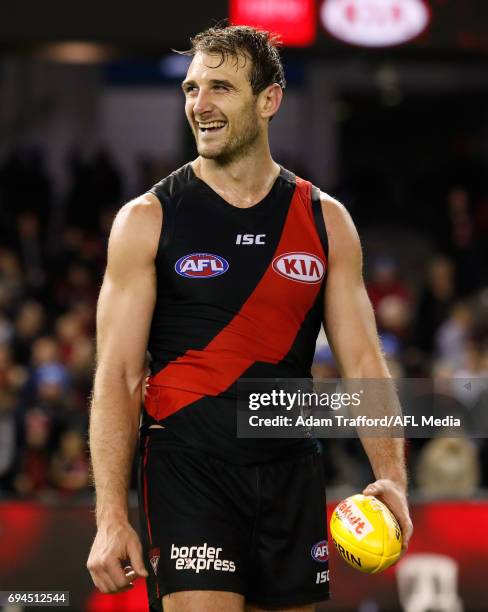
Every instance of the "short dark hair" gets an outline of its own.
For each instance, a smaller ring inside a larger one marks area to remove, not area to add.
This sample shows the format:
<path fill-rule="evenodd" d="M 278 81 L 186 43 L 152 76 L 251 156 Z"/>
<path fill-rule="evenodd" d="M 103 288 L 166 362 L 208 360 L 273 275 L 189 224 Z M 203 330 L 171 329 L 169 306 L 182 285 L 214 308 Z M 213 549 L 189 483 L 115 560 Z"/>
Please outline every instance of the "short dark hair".
<path fill-rule="evenodd" d="M 220 55 L 221 59 L 220 65 L 226 61 L 227 57 L 233 57 L 238 63 L 240 54 L 250 59 L 252 63 L 250 74 L 250 83 L 254 95 L 258 94 L 270 85 L 276 83 L 285 90 L 286 84 L 282 62 L 278 50 L 280 43 L 279 37 L 269 32 L 248 26 L 235 26 L 223 24 L 215 26 L 199 33 L 190 39 L 192 47 L 186 51 L 177 51 L 177 53 L 193 57 L 198 52 Z"/>

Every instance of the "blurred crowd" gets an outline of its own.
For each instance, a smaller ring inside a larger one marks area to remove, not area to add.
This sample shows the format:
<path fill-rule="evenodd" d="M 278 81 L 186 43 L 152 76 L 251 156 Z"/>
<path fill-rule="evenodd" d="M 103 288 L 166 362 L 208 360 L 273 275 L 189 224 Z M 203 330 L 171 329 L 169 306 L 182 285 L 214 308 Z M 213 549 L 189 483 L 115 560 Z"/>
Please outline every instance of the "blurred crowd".
<path fill-rule="evenodd" d="M 95 362 L 94 347 L 96 301 L 105 266 L 107 240 L 114 214 L 127 196 L 121 174 L 108 151 L 101 149 L 87 157 L 73 151 L 68 159 L 69 186 L 61 195 L 47 173 L 42 150 L 28 147 L 11 152 L 0 165 L 0 495 L 44 499 L 77 499 L 91 490 L 87 445 L 88 407 Z M 367 288 L 374 308 L 383 348 L 394 377 L 460 378 L 480 381 L 468 403 L 488 406 L 488 295 L 487 258 L 488 201 L 473 198 L 466 186 L 452 185 L 445 192 L 436 224 L 431 228 L 430 251 L 421 275 L 410 276 L 401 255 L 386 252 L 376 257 L 367 270 Z M 488 483 L 488 440 L 466 436 L 411 441 L 408 446 L 409 462 L 414 486 L 425 495 L 469 496 Z M 356 440 L 328 440 L 326 446 L 330 485 L 360 484 L 364 464 Z M 323 332 L 317 344 L 314 376 L 328 378 L 338 374 Z M 140 194 L 173 168 L 144 158 L 139 164 Z"/>

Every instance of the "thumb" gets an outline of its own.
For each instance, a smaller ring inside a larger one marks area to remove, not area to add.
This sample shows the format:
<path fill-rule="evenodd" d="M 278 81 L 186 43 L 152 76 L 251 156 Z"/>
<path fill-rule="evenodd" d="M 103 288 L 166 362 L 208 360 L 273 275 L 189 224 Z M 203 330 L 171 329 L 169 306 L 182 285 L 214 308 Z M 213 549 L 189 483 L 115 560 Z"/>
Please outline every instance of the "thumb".
<path fill-rule="evenodd" d="M 138 539 L 134 539 L 129 542 L 127 551 L 129 556 L 130 563 L 132 567 L 139 576 L 144 577 L 148 576 L 143 560 L 142 553 L 142 548 Z"/>
<path fill-rule="evenodd" d="M 364 496 L 365 495 L 375 495 L 381 492 L 381 488 L 375 483 L 370 483 L 363 491 Z"/>

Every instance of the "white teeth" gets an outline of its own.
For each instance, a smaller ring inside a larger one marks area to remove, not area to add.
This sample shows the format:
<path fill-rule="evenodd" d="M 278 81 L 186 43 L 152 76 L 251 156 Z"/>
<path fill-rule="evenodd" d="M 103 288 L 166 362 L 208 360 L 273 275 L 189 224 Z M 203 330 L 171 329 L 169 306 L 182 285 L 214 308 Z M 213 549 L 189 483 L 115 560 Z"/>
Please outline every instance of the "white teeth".
<path fill-rule="evenodd" d="M 213 121 L 215 122 L 204 123 L 200 123 L 198 124 L 200 129 L 220 128 L 221 127 L 225 126 L 225 122 Z"/>

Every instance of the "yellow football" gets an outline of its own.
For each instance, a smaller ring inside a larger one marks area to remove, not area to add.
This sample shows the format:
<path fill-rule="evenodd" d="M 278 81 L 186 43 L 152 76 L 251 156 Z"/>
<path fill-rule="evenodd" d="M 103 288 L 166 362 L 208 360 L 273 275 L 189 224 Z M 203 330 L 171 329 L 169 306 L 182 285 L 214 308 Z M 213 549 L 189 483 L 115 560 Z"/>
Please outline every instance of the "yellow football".
<path fill-rule="evenodd" d="M 394 564 L 400 556 L 402 545 L 402 535 L 401 530 L 396 519 L 387 506 L 373 496 L 358 494 L 349 497 L 340 502 L 335 509 L 330 520 L 330 531 L 335 545 L 342 558 L 351 566 L 360 571 L 372 574 L 380 572 Z"/>

